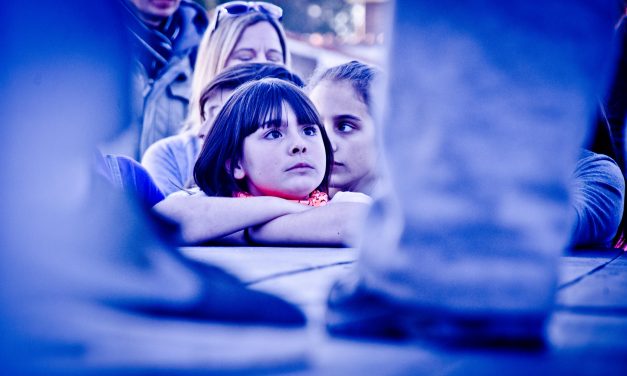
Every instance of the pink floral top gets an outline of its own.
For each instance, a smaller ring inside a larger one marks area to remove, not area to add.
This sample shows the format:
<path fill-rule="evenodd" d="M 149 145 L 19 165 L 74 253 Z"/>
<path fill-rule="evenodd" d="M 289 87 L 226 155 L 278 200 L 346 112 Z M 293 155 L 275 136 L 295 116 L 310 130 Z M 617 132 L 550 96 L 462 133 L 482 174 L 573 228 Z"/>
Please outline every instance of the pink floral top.
<path fill-rule="evenodd" d="M 307 199 L 299 200 L 290 200 L 302 204 L 315 207 L 324 206 L 328 203 L 329 199 L 327 194 L 318 190 L 314 190 Z M 240 198 L 253 197 L 252 195 L 246 192 L 237 192 L 232 195 L 235 197 Z"/>

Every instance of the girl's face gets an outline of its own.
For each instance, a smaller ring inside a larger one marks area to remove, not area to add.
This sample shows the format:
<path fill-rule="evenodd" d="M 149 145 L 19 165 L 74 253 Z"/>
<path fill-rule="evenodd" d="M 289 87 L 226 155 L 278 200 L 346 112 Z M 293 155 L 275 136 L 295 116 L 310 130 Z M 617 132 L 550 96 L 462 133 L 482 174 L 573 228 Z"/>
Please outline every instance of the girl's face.
<path fill-rule="evenodd" d="M 375 138 L 376 134 L 373 121 L 368 111 L 366 104 L 361 101 L 350 82 L 346 81 L 333 82 L 329 81 L 322 81 L 310 92 L 310 98 L 318 109 L 332 145 L 334 157 L 334 162 L 330 180 L 330 187 L 336 190 L 347 190 L 361 192 L 369 194 L 376 177 L 376 166 L 377 154 Z"/>
<path fill-rule="evenodd" d="M 225 68 L 244 63 L 267 63 L 284 64 L 283 55 L 283 50 L 277 32 L 269 22 L 262 21 L 246 28 L 243 32 L 233 50 L 229 56 L 226 63 Z"/>
<path fill-rule="evenodd" d="M 314 124 L 298 124 L 295 113 L 289 105 L 284 102 L 282 110 L 282 123 L 275 119 L 268 119 L 255 132 L 244 139 L 242 160 L 234 169 L 234 177 L 239 180 L 244 179 L 249 193 L 256 196 L 274 196 L 289 199 L 304 199 L 321 184 L 324 177 L 326 166 L 326 158 L 325 149 L 319 127 Z"/>

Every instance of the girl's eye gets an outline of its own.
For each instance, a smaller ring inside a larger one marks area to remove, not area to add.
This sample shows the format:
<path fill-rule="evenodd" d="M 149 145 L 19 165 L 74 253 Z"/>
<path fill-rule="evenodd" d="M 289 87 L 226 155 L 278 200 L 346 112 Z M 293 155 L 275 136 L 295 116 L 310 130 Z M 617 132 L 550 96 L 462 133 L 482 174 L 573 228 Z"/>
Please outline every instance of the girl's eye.
<path fill-rule="evenodd" d="M 313 136 L 317 135 L 317 131 L 316 127 L 312 126 L 308 126 L 303 128 L 303 133 L 308 136 Z"/>
<path fill-rule="evenodd" d="M 282 135 L 280 131 L 278 130 L 272 130 L 265 134 L 264 138 L 267 139 L 271 139 L 269 140 L 276 139 L 282 137 Z"/>
<path fill-rule="evenodd" d="M 356 128 L 355 126 L 350 123 L 346 122 L 340 122 L 336 127 L 339 133 L 349 133 L 353 132 Z"/>

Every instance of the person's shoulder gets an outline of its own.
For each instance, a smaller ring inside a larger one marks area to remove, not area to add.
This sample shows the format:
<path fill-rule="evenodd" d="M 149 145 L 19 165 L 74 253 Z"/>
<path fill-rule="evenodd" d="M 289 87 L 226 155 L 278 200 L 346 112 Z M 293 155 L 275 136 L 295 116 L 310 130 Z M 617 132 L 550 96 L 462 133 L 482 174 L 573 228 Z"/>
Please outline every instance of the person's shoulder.
<path fill-rule="evenodd" d="M 190 144 L 194 142 L 195 134 L 192 132 L 187 131 L 172 136 L 166 137 L 157 141 L 148 147 L 144 155 L 144 159 L 151 155 L 157 154 L 168 153 L 170 154 L 179 152 L 182 149 L 186 149 Z"/>
<path fill-rule="evenodd" d="M 144 185 L 148 182 L 152 183 L 152 178 L 149 172 L 145 168 L 145 167 L 135 160 L 129 157 L 121 155 L 112 155 L 107 157 L 115 159 L 119 168 L 126 180 L 132 179 L 136 180 L 135 185 Z"/>

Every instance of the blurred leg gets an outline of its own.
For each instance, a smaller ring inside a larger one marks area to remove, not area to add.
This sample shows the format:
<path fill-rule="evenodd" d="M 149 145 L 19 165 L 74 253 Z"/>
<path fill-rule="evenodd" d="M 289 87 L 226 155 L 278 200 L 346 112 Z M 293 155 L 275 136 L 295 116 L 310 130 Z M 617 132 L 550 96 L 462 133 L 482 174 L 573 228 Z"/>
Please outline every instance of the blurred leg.
<path fill-rule="evenodd" d="M 331 292 L 328 325 L 332 333 L 401 336 L 416 334 L 464 340 L 538 339 L 553 302 L 557 277 L 556 263 L 569 238 L 572 220 L 569 210 L 567 184 L 595 104 L 595 96 L 602 87 L 612 29 L 611 3 L 566 0 L 543 2 L 484 0 L 439 2 L 399 0 L 397 6 L 390 65 L 390 86 L 384 127 L 387 155 L 395 198 L 385 197 L 374 204 L 363 243 L 360 261 L 352 282 L 343 281 Z M 394 224 L 403 222 L 402 231 Z"/>

